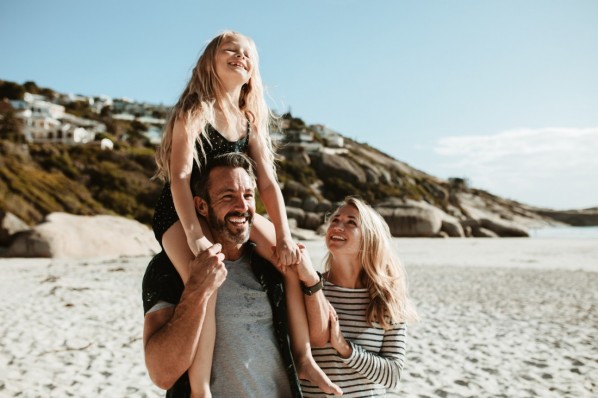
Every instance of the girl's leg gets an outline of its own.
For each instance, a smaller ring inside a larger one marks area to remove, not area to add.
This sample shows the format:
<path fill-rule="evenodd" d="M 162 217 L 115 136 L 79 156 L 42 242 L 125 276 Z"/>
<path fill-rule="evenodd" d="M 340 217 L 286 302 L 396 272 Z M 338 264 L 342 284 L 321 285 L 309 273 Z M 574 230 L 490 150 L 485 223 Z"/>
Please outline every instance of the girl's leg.
<path fill-rule="evenodd" d="M 216 332 L 215 308 L 217 296 L 215 294 L 209 299 L 196 354 L 192 364 L 188 371 L 191 389 L 191 398 L 206 398 L 211 397 L 210 384 L 211 369 L 212 363 Z"/>
<path fill-rule="evenodd" d="M 210 384 L 211 369 L 215 339 L 216 325 L 215 314 L 216 294 L 214 294 L 208 302 L 196 353 L 189 371 L 189 377 L 191 389 L 191 397 L 195 398 L 204 397 L 211 397 Z M 188 246 L 186 237 L 179 220 L 164 233 L 162 240 L 162 244 L 166 253 L 178 272 L 185 285 L 189 277 L 189 264 L 195 257 Z M 212 242 L 212 237 L 208 226 L 204 219 L 200 217 L 199 220 L 203 231 L 207 238 Z"/>
<path fill-rule="evenodd" d="M 284 274 L 285 294 L 287 301 L 287 308 L 291 341 L 291 346 L 299 378 L 308 380 L 328 394 L 341 395 L 340 387 L 334 385 L 313 359 L 309 337 L 309 328 L 303 296 L 300 286 L 300 282 L 295 272 L 289 271 Z M 273 261 L 272 246 L 275 246 L 275 233 L 273 224 L 262 216 L 256 214 L 250 238 L 256 245 L 256 250 L 261 257 Z M 305 250 L 301 255 L 309 255 Z"/>

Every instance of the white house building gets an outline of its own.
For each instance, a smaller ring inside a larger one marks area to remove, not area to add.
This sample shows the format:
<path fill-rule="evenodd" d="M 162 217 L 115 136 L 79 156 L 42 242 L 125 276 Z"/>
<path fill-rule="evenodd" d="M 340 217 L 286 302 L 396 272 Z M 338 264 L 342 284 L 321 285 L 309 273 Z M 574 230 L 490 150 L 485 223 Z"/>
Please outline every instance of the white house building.
<path fill-rule="evenodd" d="M 17 112 L 17 116 L 23 119 L 23 133 L 27 142 L 44 143 L 59 143 L 72 144 L 85 143 L 93 140 L 95 136 L 95 131 L 83 127 L 79 124 L 86 124 L 85 120 L 72 115 L 66 114 L 64 106 L 52 103 L 45 100 L 44 96 L 25 93 L 23 101 L 10 101 L 12 106 Z M 100 123 L 89 121 L 89 126 L 97 127 L 100 131 L 104 125 L 100 126 Z"/>

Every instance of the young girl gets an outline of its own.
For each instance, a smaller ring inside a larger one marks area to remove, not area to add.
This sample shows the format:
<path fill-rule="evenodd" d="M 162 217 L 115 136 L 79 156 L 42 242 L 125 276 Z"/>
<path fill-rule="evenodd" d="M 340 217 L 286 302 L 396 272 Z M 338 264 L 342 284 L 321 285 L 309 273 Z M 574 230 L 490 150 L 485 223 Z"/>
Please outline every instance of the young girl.
<path fill-rule="evenodd" d="M 339 386 L 346 397 L 364 397 L 385 396 L 386 389 L 398 387 L 405 357 L 406 321 L 416 321 L 417 315 L 408 297 L 405 273 L 395 253 L 388 225 L 376 211 L 359 199 L 349 196 L 333 214 L 326 234 L 327 256 L 325 260 L 324 293 L 330 304 L 330 324 L 321 330 L 321 335 L 312 335 L 313 349 L 314 358 L 334 383 Z M 302 391 L 305 397 L 315 397 L 326 396 L 311 383 L 302 381 Z"/>
<path fill-rule="evenodd" d="M 196 215 L 189 183 L 211 157 L 228 152 L 247 152 L 255 162 L 259 194 L 272 221 L 256 216 L 250 239 L 257 244 L 257 251 L 263 258 L 272 259 L 282 272 L 290 265 L 298 263 L 301 258 L 301 251 L 291 237 L 282 194 L 276 180 L 273 151 L 269 135 L 269 127 L 272 117 L 264 98 L 263 87 L 258 67 L 258 54 L 254 43 L 250 38 L 234 32 L 224 32 L 208 44 L 193 70 L 190 81 L 172 111 L 156 156 L 158 167 L 157 175 L 167 181 L 157 205 L 154 217 L 154 233 L 184 282 L 189 279 L 189 263 L 197 254 L 211 246 L 210 233 L 204 220 Z M 307 321 L 303 299 L 299 289 L 287 289 L 287 294 L 292 346 L 300 378 L 308 379 L 329 393 L 341 393 L 315 363 L 311 354 Z M 215 311 L 216 296 L 211 297 L 195 360 L 188 373 L 193 397 L 210 396 L 209 384 L 216 326 Z M 285 284 L 299 285 L 298 277 L 292 272 L 285 272 Z"/>

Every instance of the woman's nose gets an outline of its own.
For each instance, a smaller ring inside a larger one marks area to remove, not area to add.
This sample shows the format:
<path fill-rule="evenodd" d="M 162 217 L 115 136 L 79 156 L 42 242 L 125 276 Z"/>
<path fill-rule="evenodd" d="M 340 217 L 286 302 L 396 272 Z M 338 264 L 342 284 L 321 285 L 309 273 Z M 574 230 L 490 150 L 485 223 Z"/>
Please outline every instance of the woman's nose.
<path fill-rule="evenodd" d="M 340 231 L 344 230 L 344 226 L 340 223 L 338 223 L 333 226 L 334 231 L 335 230 L 340 230 Z"/>

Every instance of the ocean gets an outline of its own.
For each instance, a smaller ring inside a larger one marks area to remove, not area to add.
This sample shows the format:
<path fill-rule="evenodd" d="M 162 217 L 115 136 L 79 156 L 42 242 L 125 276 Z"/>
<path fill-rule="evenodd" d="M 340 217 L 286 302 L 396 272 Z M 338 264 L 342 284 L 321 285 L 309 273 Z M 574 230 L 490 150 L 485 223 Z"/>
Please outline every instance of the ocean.
<path fill-rule="evenodd" d="M 529 229 L 530 237 L 533 238 L 560 238 L 583 239 L 598 239 L 598 226 L 591 226 L 587 227 L 550 227 L 534 229 Z"/>

